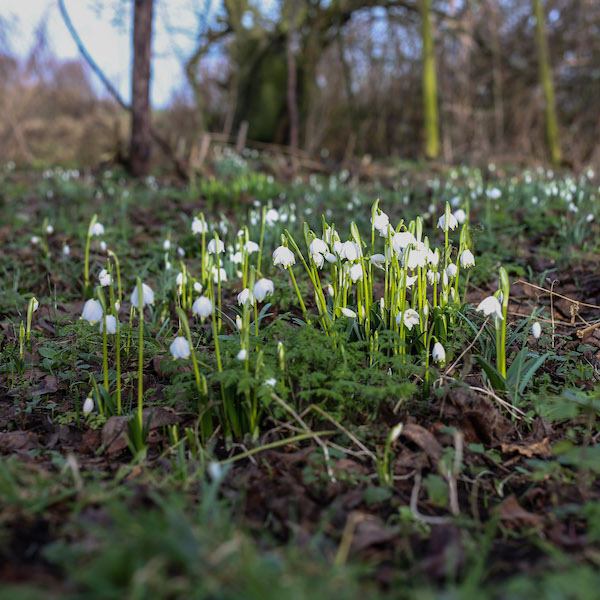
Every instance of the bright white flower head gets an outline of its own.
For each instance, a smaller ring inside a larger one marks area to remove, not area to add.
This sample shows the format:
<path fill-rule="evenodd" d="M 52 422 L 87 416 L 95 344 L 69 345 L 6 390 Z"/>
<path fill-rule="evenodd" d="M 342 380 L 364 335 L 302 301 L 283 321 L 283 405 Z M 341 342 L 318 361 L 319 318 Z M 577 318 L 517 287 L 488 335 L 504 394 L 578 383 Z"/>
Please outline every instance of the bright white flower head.
<path fill-rule="evenodd" d="M 446 354 L 445 350 L 443 346 L 440 342 L 435 342 L 432 352 L 432 357 L 434 362 L 440 364 L 444 364 L 446 359 Z"/>
<path fill-rule="evenodd" d="M 455 277 L 458 271 L 458 266 L 453 263 L 449 263 L 446 269 L 446 273 L 449 278 Z"/>
<path fill-rule="evenodd" d="M 142 308 L 147 304 L 154 304 L 154 293 L 152 289 L 146 284 L 142 282 Z M 132 293 L 131 300 L 131 304 L 135 307 L 139 309 L 139 297 L 137 285 L 136 285 Z"/>
<path fill-rule="evenodd" d="M 191 351 L 190 346 L 188 341 L 185 337 L 177 336 L 170 346 L 170 351 L 174 359 L 186 359 L 190 357 Z"/>
<path fill-rule="evenodd" d="M 117 326 L 117 321 L 115 315 L 106 315 L 106 328 L 107 334 L 113 335 L 116 334 Z M 99 328 L 101 333 L 103 332 L 104 320 L 105 319 L 101 319 Z"/>
<path fill-rule="evenodd" d="M 182 247 L 178 247 L 177 251 L 180 257 L 184 257 L 185 255 L 185 251 Z"/>
<path fill-rule="evenodd" d="M 487 191 L 486 193 L 489 198 L 494 199 L 498 199 L 501 197 L 502 193 L 500 189 L 496 188 L 492 188 L 492 189 Z"/>
<path fill-rule="evenodd" d="M 274 293 L 274 286 L 273 281 L 265 278 L 261 278 L 255 283 L 253 293 L 254 291 L 254 295 L 259 302 L 263 301 L 267 295 Z"/>
<path fill-rule="evenodd" d="M 340 309 L 343 315 L 349 318 L 354 318 L 358 315 L 354 311 L 345 307 Z"/>
<path fill-rule="evenodd" d="M 272 227 L 280 218 L 278 211 L 272 208 L 268 210 L 267 211 L 265 217 L 265 222 L 267 226 Z"/>
<path fill-rule="evenodd" d="M 107 248 L 107 245 L 105 241 L 103 239 L 100 243 L 100 248 L 102 252 L 106 252 Z"/>
<path fill-rule="evenodd" d="M 32 312 L 36 312 L 38 310 L 39 306 L 39 301 L 36 299 L 38 298 L 33 297 L 32 300 Z"/>
<path fill-rule="evenodd" d="M 238 352 L 237 357 L 237 359 L 241 361 L 244 361 L 247 357 L 247 351 L 246 349 L 242 349 Z"/>
<path fill-rule="evenodd" d="M 252 253 L 257 252 L 261 249 L 260 248 L 259 244 L 253 241 L 249 240 L 246 244 L 246 249 L 248 253 Z"/>
<path fill-rule="evenodd" d="M 311 255 L 318 254 L 325 254 L 329 252 L 329 248 L 327 244 L 323 240 L 319 238 L 315 238 L 309 245 L 309 252 Z"/>
<path fill-rule="evenodd" d="M 202 220 L 195 216 L 192 222 L 191 229 L 193 234 L 200 234 L 208 232 L 208 227 L 205 221 Z"/>
<path fill-rule="evenodd" d="M 461 266 L 465 268 L 469 268 L 475 265 L 475 261 L 473 253 L 469 249 L 465 249 L 461 254 L 460 258 Z"/>
<path fill-rule="evenodd" d="M 384 270 L 385 260 L 386 260 L 384 255 L 382 254 L 373 254 L 370 258 L 370 260 L 371 264 L 377 268 Z"/>
<path fill-rule="evenodd" d="M 51 225 L 47 225 L 46 229 L 46 233 L 48 234 L 52 234 L 54 231 L 54 227 Z"/>
<path fill-rule="evenodd" d="M 111 284 L 112 280 L 111 276 L 106 269 L 102 269 L 99 274 L 99 280 L 101 287 L 105 287 Z"/>
<path fill-rule="evenodd" d="M 96 236 L 103 235 L 104 233 L 104 227 L 100 222 L 96 222 L 92 227 L 90 230 L 90 235 L 94 235 Z"/>
<path fill-rule="evenodd" d="M 243 256 L 241 251 L 236 251 L 231 257 L 232 262 L 235 264 L 242 264 L 243 260 Z"/>
<path fill-rule="evenodd" d="M 485 316 L 493 315 L 499 319 L 503 319 L 502 312 L 502 308 L 500 303 L 495 296 L 488 296 L 481 301 L 476 309 L 478 312 L 483 311 Z"/>
<path fill-rule="evenodd" d="M 94 408 L 94 401 L 91 397 L 87 397 L 83 405 L 83 413 L 87 415 L 87 414 L 91 413 Z"/>
<path fill-rule="evenodd" d="M 378 230 L 382 237 L 386 236 L 389 223 L 389 218 L 387 214 L 377 209 L 376 213 L 374 217 L 371 221 L 373 225 L 374 229 Z"/>
<path fill-rule="evenodd" d="M 328 263 L 333 264 L 335 264 L 337 261 L 337 257 L 333 254 L 329 252 L 326 254 L 325 255 L 325 259 Z"/>
<path fill-rule="evenodd" d="M 243 326 L 243 321 L 241 316 L 240 315 L 236 315 L 235 324 L 236 322 L 236 328 L 241 331 Z"/>
<path fill-rule="evenodd" d="M 101 320 L 103 315 L 103 311 L 101 303 L 97 300 L 93 299 L 89 299 L 85 303 L 81 318 L 85 319 L 92 325 Z"/>
<path fill-rule="evenodd" d="M 324 265 L 325 259 L 324 255 L 319 253 L 314 253 L 316 254 L 311 254 L 311 258 L 318 269 L 322 269 L 323 265 Z"/>
<path fill-rule="evenodd" d="M 420 319 L 419 315 L 417 311 L 413 309 L 407 309 L 406 311 L 399 313 L 396 317 L 396 322 L 399 326 L 402 322 L 408 330 L 412 330 L 413 326 L 420 324 Z"/>
<path fill-rule="evenodd" d="M 330 226 L 325 226 L 325 229 L 323 238 L 326 243 L 331 245 L 338 240 L 339 243 L 340 239 L 338 232 Z"/>
<path fill-rule="evenodd" d="M 252 305 L 254 305 L 255 300 L 254 295 L 250 292 L 249 288 L 244 288 L 237 296 L 237 298 L 238 304 L 243 305 L 247 302 L 248 302 Z"/>
<path fill-rule="evenodd" d="M 408 231 L 403 231 L 395 234 L 392 238 L 392 248 L 395 253 L 400 254 L 404 249 L 410 245 L 416 245 L 416 239 L 414 235 Z"/>
<path fill-rule="evenodd" d="M 463 209 L 459 209 L 454 212 L 454 216 L 459 224 L 463 224 L 466 220 L 466 213 Z"/>
<path fill-rule="evenodd" d="M 334 287 L 330 284 L 328 284 L 327 289 L 328 295 L 333 298 L 335 296 L 335 292 Z"/>
<path fill-rule="evenodd" d="M 353 282 L 356 282 L 363 279 L 364 274 L 362 264 L 358 263 L 356 263 L 350 268 L 349 273 L 350 277 Z"/>
<path fill-rule="evenodd" d="M 163 242 L 163 249 L 165 250 L 169 250 L 171 247 L 171 242 L 169 239 L 165 239 Z"/>
<path fill-rule="evenodd" d="M 197 315 L 203 318 L 211 315 L 213 307 L 212 301 L 208 298 L 204 296 L 200 296 L 192 305 L 192 310 L 193 314 Z"/>
<path fill-rule="evenodd" d="M 30 240 L 31 244 L 36 245 L 38 245 L 40 241 L 40 240 L 39 236 L 34 236 L 36 235 L 32 236 Z"/>
<path fill-rule="evenodd" d="M 458 222 L 456 217 L 451 213 L 448 220 L 448 225 L 446 225 L 446 219 L 445 214 L 441 216 L 438 220 L 437 227 L 445 231 L 448 229 L 454 230 L 458 226 Z"/>
<path fill-rule="evenodd" d="M 63 247 L 62 252 L 64 256 L 69 256 L 71 251 L 69 246 L 66 243 Z"/>
<path fill-rule="evenodd" d="M 268 387 L 273 387 L 275 386 L 277 382 L 275 378 L 270 378 L 264 381 L 265 385 L 270 386 Z"/>
<path fill-rule="evenodd" d="M 436 281 L 439 282 L 440 278 L 440 273 L 438 272 L 433 271 L 429 270 L 428 272 L 427 270 L 427 280 L 430 285 L 433 285 Z"/>
<path fill-rule="evenodd" d="M 541 335 L 542 331 L 540 323 L 536 321 L 532 326 L 532 333 L 535 339 L 539 339 Z"/>
<path fill-rule="evenodd" d="M 341 258 L 344 258 L 351 262 L 357 260 L 359 257 L 360 253 L 358 245 L 353 241 L 347 241 L 342 244 L 340 250 L 339 254 Z"/>
<path fill-rule="evenodd" d="M 220 240 L 211 239 L 207 246 L 208 252 L 211 254 L 219 254 L 224 252 L 225 248 L 224 243 Z"/>
<path fill-rule="evenodd" d="M 420 267 L 424 267 L 427 262 L 427 252 L 424 250 L 414 248 L 408 251 L 407 267 L 413 270 L 420 266 Z"/>
<path fill-rule="evenodd" d="M 219 278 L 221 282 L 226 282 L 227 280 L 227 275 L 226 271 L 223 267 L 217 268 L 214 264 L 212 267 L 212 272 L 213 282 L 218 284 Z"/>
<path fill-rule="evenodd" d="M 194 291 L 201 293 L 203 289 L 203 287 L 201 283 L 199 282 L 194 282 L 193 287 Z"/>
<path fill-rule="evenodd" d="M 176 283 L 178 286 L 182 286 L 184 282 L 184 276 L 183 272 L 179 272 L 176 277 Z"/>
<path fill-rule="evenodd" d="M 296 263 L 295 254 L 288 248 L 282 245 L 275 249 L 273 253 L 273 259 L 274 265 L 281 265 L 286 268 Z"/>

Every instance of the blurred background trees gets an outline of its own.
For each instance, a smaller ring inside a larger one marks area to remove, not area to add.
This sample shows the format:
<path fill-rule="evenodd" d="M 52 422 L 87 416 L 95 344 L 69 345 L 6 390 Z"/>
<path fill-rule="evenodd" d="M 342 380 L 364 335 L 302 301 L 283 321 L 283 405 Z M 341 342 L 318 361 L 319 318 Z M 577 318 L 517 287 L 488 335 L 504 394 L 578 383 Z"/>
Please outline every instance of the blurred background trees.
<path fill-rule="evenodd" d="M 446 162 L 545 162 L 578 166 L 600 163 L 600 118 L 600 2 L 591 0 L 301 0 L 221 0 L 212 7 L 198 0 L 195 23 L 178 23 L 176 14 L 169 14 L 170 22 L 186 29 L 195 41 L 193 50 L 183 58 L 187 86 L 174 95 L 170 106 L 153 113 L 153 126 L 186 161 L 197 153 L 208 132 L 219 141 L 235 137 L 243 125 L 248 141 L 295 146 L 308 156 L 339 162 L 350 157 L 398 157 L 411 160 L 436 157 Z M 110 154 L 116 143 L 127 143 L 126 115 L 115 103 L 95 99 L 84 68 L 60 64 L 43 52 L 43 32 L 28 61 L 15 61 L 6 42 L 0 57 L 0 156 L 5 159 L 28 160 L 47 156 L 48 148 L 59 143 L 71 148 L 72 155 L 63 150 L 63 161 L 75 157 L 93 161 Z M 64 145 L 51 118 L 68 120 L 73 114 L 86 115 L 73 123 L 74 129 L 94 131 L 94 149 L 77 150 L 82 134 Z M 157 0 L 156 18 L 170 10 L 168 2 Z"/>

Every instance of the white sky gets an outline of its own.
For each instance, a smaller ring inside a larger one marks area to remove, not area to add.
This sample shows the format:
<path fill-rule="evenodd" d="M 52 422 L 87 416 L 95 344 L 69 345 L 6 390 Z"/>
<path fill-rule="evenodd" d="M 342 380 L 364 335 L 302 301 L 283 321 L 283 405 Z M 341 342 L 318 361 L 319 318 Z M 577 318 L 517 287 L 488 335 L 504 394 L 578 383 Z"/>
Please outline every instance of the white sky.
<path fill-rule="evenodd" d="M 76 28 L 88 51 L 126 101 L 130 99 L 131 24 L 132 0 L 115 0 L 103 2 L 91 0 L 65 0 L 65 5 Z M 193 6 L 217 5 L 216 0 L 159 0 L 155 5 L 155 12 L 153 36 L 153 72 L 151 94 L 153 107 L 161 107 L 168 103 L 173 91 L 182 88 L 185 79 L 182 68 L 182 57 L 187 57 L 193 49 L 193 35 L 198 24 Z M 79 58 L 78 50 L 62 20 L 56 0 L 0 0 L 0 14 L 10 21 L 9 41 L 14 52 L 20 57 L 27 56 L 34 40 L 34 32 L 41 20 L 46 19 L 49 47 L 59 59 Z M 114 6 L 120 6 L 124 20 L 120 26 L 110 22 L 115 16 Z M 106 95 L 102 84 L 92 75 L 94 87 L 102 95 Z M 187 33 L 172 33 L 185 29 Z M 165 30 L 170 24 L 171 33 Z"/>

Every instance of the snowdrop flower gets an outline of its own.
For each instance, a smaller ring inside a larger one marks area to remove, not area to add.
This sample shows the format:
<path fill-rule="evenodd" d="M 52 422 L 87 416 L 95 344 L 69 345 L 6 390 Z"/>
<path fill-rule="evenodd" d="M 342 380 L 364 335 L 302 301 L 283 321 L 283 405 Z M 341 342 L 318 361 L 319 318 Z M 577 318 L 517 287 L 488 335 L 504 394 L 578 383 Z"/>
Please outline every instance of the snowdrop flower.
<path fill-rule="evenodd" d="M 377 209 L 375 216 L 371 220 L 374 229 L 379 230 L 380 236 L 385 237 L 387 234 L 387 230 L 389 223 L 389 218 L 387 214 Z"/>
<path fill-rule="evenodd" d="M 382 254 L 375 254 L 370 257 L 370 263 L 377 268 L 384 270 L 385 261 L 386 260 L 384 255 Z"/>
<path fill-rule="evenodd" d="M 238 304 L 243 305 L 247 302 L 248 302 L 252 305 L 254 305 L 255 299 L 254 300 L 254 295 L 250 292 L 249 288 L 244 288 L 237 296 L 237 298 Z"/>
<path fill-rule="evenodd" d="M 207 246 L 208 252 L 211 254 L 219 254 L 224 252 L 225 248 L 224 243 L 220 239 L 216 241 L 213 237 L 209 242 Z"/>
<path fill-rule="evenodd" d="M 193 287 L 194 291 L 201 293 L 203 289 L 203 288 L 202 284 L 198 282 L 194 282 Z"/>
<path fill-rule="evenodd" d="M 488 296 L 481 301 L 476 309 L 478 312 L 483 311 L 485 316 L 493 315 L 499 319 L 503 319 L 502 312 L 502 308 L 500 303 L 495 296 Z"/>
<path fill-rule="evenodd" d="M 450 213 L 447 226 L 446 224 L 446 219 L 445 214 L 441 216 L 438 220 L 437 227 L 445 231 L 448 229 L 454 230 L 458 225 L 457 219 L 454 214 Z"/>
<path fill-rule="evenodd" d="M 492 189 L 487 191 L 486 193 L 489 198 L 494 199 L 498 199 L 501 197 L 502 193 L 500 189 L 496 188 L 492 188 Z"/>
<path fill-rule="evenodd" d="M 356 281 L 362 280 L 364 275 L 362 266 L 360 263 L 356 263 L 350 268 L 349 275 L 353 282 L 358 282 Z"/>
<path fill-rule="evenodd" d="M 185 256 L 185 252 L 183 248 L 182 247 L 178 247 L 177 251 L 180 257 L 184 257 Z"/>
<path fill-rule="evenodd" d="M 154 304 L 154 293 L 152 288 L 146 284 L 142 283 L 142 308 L 147 304 Z M 132 293 L 131 300 L 131 304 L 135 307 L 139 309 L 139 297 L 137 285 L 136 285 Z"/>
<path fill-rule="evenodd" d="M 329 248 L 326 242 L 319 238 L 315 238 L 309 245 L 309 254 L 325 254 L 329 252 Z"/>
<path fill-rule="evenodd" d="M 591 213 L 589 213 L 586 217 L 586 222 L 589 223 L 593 221 L 594 219 L 594 215 Z"/>
<path fill-rule="evenodd" d="M 205 221 L 202 220 L 195 216 L 192 222 L 191 229 L 193 234 L 200 234 L 208 232 L 208 227 Z"/>
<path fill-rule="evenodd" d="M 69 256 L 71 251 L 69 246 L 65 244 L 63 247 L 62 252 L 64 256 Z"/>
<path fill-rule="evenodd" d="M 454 212 L 454 216 L 459 224 L 463 224 L 465 222 L 466 218 L 466 213 L 463 209 L 459 209 Z"/>
<path fill-rule="evenodd" d="M 436 248 L 435 250 L 429 250 L 427 254 L 427 261 L 431 266 L 435 268 L 439 263 L 440 258 L 440 254 L 439 249 Z"/>
<path fill-rule="evenodd" d="M 474 256 L 469 249 L 465 249 L 461 254 L 460 259 L 461 266 L 465 268 L 469 268 L 475 265 L 475 261 Z"/>
<path fill-rule="evenodd" d="M 85 303 L 81 318 L 85 319 L 92 325 L 97 322 L 101 320 L 103 315 L 103 311 L 101 303 L 97 300 L 93 299 L 89 299 Z"/>
<path fill-rule="evenodd" d="M 341 311 L 343 315 L 349 318 L 354 318 L 357 316 L 356 312 L 353 311 L 353 310 L 343 307 L 345 308 L 341 308 Z"/>
<path fill-rule="evenodd" d="M 416 239 L 414 235 L 408 231 L 403 231 L 395 234 L 392 238 L 392 248 L 396 254 L 400 254 L 404 249 L 410 245 L 416 244 Z"/>
<path fill-rule="evenodd" d="M 101 287 L 105 287 L 111 284 L 112 280 L 111 276 L 106 269 L 102 269 L 99 274 L 99 280 Z"/>
<path fill-rule="evenodd" d="M 294 264 L 296 261 L 294 253 L 288 248 L 282 245 L 275 249 L 273 253 L 273 259 L 274 265 L 281 265 L 284 267 L 289 267 Z"/>
<path fill-rule="evenodd" d="M 189 358 L 191 351 L 190 346 L 188 341 L 185 337 L 177 336 L 170 346 L 170 351 L 174 359 L 185 359 Z"/>
<path fill-rule="evenodd" d="M 221 478 L 223 471 L 221 466 L 218 461 L 211 461 L 208 465 L 207 470 L 212 481 L 217 481 Z"/>
<path fill-rule="evenodd" d="M 255 283 L 254 288 L 254 295 L 258 301 L 262 302 L 268 294 L 272 294 L 274 291 L 274 285 L 272 281 L 265 278 L 261 278 Z"/>
<path fill-rule="evenodd" d="M 249 240 L 246 244 L 246 249 L 248 253 L 258 252 L 260 248 L 259 244 L 255 243 L 257 242 L 251 241 Z"/>
<path fill-rule="evenodd" d="M 51 225 L 47 225 L 46 229 L 46 233 L 48 234 L 52 234 L 54 231 L 54 227 Z"/>
<path fill-rule="evenodd" d="M 94 235 L 96 236 L 103 235 L 104 233 L 104 227 L 100 222 L 96 222 L 92 227 L 90 230 L 90 235 Z"/>
<path fill-rule="evenodd" d="M 212 268 L 212 274 L 214 283 L 218 283 L 219 278 L 221 282 L 226 282 L 227 280 L 227 274 L 224 268 L 220 267 L 222 268 L 217 269 L 217 267 L 213 265 Z"/>
<path fill-rule="evenodd" d="M 183 272 L 179 272 L 176 277 L 176 283 L 178 286 L 182 286 L 184 282 L 184 277 Z"/>
<path fill-rule="evenodd" d="M 246 349 L 242 349 L 238 352 L 237 357 L 237 359 L 241 361 L 244 361 L 247 357 L 247 351 Z"/>
<path fill-rule="evenodd" d="M 327 289 L 328 295 L 333 298 L 335 295 L 334 287 L 330 284 L 328 284 Z"/>
<path fill-rule="evenodd" d="M 272 208 L 266 212 L 265 219 L 265 221 L 267 226 L 272 227 L 278 220 L 279 222 L 279 215 L 278 211 Z"/>
<path fill-rule="evenodd" d="M 211 315 L 213 307 L 212 301 L 208 298 L 204 296 L 200 296 L 192 305 L 192 310 L 193 314 L 197 315 L 203 318 Z"/>
<path fill-rule="evenodd" d="M 406 311 L 399 313 L 396 317 L 396 324 L 399 325 L 403 323 L 408 330 L 412 330 L 413 326 L 419 324 L 420 320 L 419 315 L 417 311 L 413 309 L 407 309 Z"/>
<path fill-rule="evenodd" d="M 449 278 L 453 277 L 457 274 L 458 270 L 458 266 L 453 263 L 449 263 L 447 268 L 446 269 L 446 273 Z"/>
<path fill-rule="evenodd" d="M 432 357 L 434 362 L 440 364 L 444 364 L 446 359 L 446 353 L 444 348 L 440 342 L 435 342 L 432 352 Z"/>
<path fill-rule="evenodd" d="M 541 335 L 541 331 L 542 332 L 540 323 L 536 321 L 532 326 L 532 333 L 535 339 L 539 339 Z"/>
<path fill-rule="evenodd" d="M 325 254 L 325 259 L 328 263 L 333 264 L 334 264 L 337 262 L 337 258 L 334 254 L 330 253 L 326 253 L 328 254 Z"/>
<path fill-rule="evenodd" d="M 413 270 L 419 267 L 425 267 L 427 260 L 427 253 L 423 250 L 413 249 L 408 252 L 407 267 Z"/>
<path fill-rule="evenodd" d="M 316 254 L 311 254 L 311 258 L 318 269 L 320 269 L 324 266 L 325 259 L 324 255 L 319 253 L 314 253 Z"/>
<path fill-rule="evenodd" d="M 355 242 L 351 241 L 347 241 L 342 244 L 340 250 L 339 254 L 341 258 L 344 258 L 351 262 L 357 260 L 359 256 L 359 250 L 358 246 Z"/>
<path fill-rule="evenodd" d="M 275 378 L 270 378 L 264 381 L 265 385 L 270 386 L 268 387 L 273 387 L 275 386 L 277 381 L 276 380 Z"/>
<path fill-rule="evenodd" d="M 40 238 L 37 236 L 32 236 L 30 240 L 31 244 L 36 245 L 38 245 L 40 241 Z"/>
<path fill-rule="evenodd" d="M 235 324 L 236 324 L 236 328 L 241 331 L 241 330 L 243 326 L 243 321 L 241 316 L 240 315 L 236 315 Z"/>
<path fill-rule="evenodd" d="M 115 315 L 106 315 L 106 329 L 107 333 L 112 335 L 116 334 L 117 326 L 117 321 Z M 104 320 L 105 319 L 101 319 L 99 328 L 101 333 L 103 332 Z"/>
<path fill-rule="evenodd" d="M 163 249 L 168 251 L 171 247 L 171 242 L 169 239 L 165 239 L 163 242 Z"/>
<path fill-rule="evenodd" d="M 91 397 L 87 397 L 83 405 L 83 413 L 86 415 L 90 413 L 91 413 L 94 408 L 94 402 L 92 398 Z"/>
<path fill-rule="evenodd" d="M 107 249 L 107 245 L 105 241 L 101 241 L 100 244 L 100 248 L 102 252 L 106 252 Z"/>
<path fill-rule="evenodd" d="M 433 285 L 436 281 L 439 282 L 440 278 L 440 273 L 438 272 L 433 271 L 429 270 L 428 272 L 427 270 L 427 280 L 430 285 Z"/>
<path fill-rule="evenodd" d="M 37 299 L 38 298 L 33 297 L 32 300 L 32 312 L 36 312 L 37 311 L 39 307 L 39 303 Z"/>

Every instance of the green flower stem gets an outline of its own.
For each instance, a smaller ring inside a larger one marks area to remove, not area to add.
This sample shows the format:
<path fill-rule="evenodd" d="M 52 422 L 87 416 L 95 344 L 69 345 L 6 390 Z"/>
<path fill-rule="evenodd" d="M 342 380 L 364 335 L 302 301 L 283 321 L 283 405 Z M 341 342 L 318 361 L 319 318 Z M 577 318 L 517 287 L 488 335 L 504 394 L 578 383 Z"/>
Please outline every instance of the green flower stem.
<path fill-rule="evenodd" d="M 188 342 L 190 346 L 192 362 L 198 391 L 202 394 L 203 388 L 201 377 L 198 366 L 198 362 L 196 358 L 188 320 L 186 315 L 183 309 L 179 307 L 176 307 L 176 311 L 185 331 Z"/>
<path fill-rule="evenodd" d="M 260 275 L 261 271 L 261 264 L 263 248 L 264 238 L 266 219 L 266 206 L 262 206 L 261 224 L 261 228 L 259 246 L 259 250 L 257 262 L 257 270 Z"/>
<path fill-rule="evenodd" d="M 499 338 L 498 337 L 498 328 L 497 331 L 497 345 L 498 369 L 502 376 L 506 378 L 506 326 L 508 306 L 509 301 L 510 285 L 508 275 L 504 267 L 500 267 L 499 271 L 502 294 L 502 310 L 503 318 L 500 325 Z"/>
<path fill-rule="evenodd" d="M 110 257 L 114 260 L 116 269 L 117 279 L 118 301 L 120 306 L 122 302 L 122 288 L 121 281 L 120 266 L 118 258 L 116 254 L 112 250 L 108 249 L 107 252 Z M 115 300 L 111 299 L 111 305 L 114 306 L 114 301 Z"/>
<path fill-rule="evenodd" d="M 143 337 L 144 323 L 144 304 L 143 289 L 141 280 L 138 276 L 137 281 L 138 302 L 139 326 L 139 343 L 138 366 L 138 408 L 137 415 L 139 428 L 139 432 L 143 431 L 143 352 L 144 335 Z"/>
<path fill-rule="evenodd" d="M 91 239 L 91 232 L 93 227 L 97 221 L 97 214 L 94 214 L 90 222 L 87 235 L 85 252 L 84 271 L 84 276 L 86 291 L 87 292 L 89 288 L 90 283 L 89 276 L 89 255 Z"/>
<path fill-rule="evenodd" d="M 121 372 L 120 353 L 121 347 L 120 326 L 118 313 L 115 304 L 114 290 L 112 280 L 109 289 L 109 299 L 111 312 L 115 318 L 116 322 L 116 331 L 115 335 L 116 347 L 116 374 L 117 396 L 117 415 L 122 415 L 122 401 L 121 378 Z M 112 278 L 112 265 L 109 259 L 107 269 Z M 118 262 L 113 252 L 115 260 L 118 270 Z M 109 257 L 111 251 L 109 249 Z"/>

